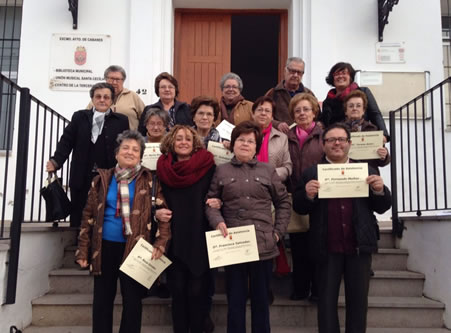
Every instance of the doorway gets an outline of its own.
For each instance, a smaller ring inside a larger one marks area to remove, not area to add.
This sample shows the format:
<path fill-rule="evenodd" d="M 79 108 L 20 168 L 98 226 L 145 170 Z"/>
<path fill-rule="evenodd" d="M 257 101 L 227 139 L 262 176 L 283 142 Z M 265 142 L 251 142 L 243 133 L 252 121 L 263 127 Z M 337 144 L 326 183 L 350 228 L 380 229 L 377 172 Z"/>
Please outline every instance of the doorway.
<path fill-rule="evenodd" d="M 247 99 L 253 101 L 278 83 L 283 73 L 284 64 L 287 57 L 287 10 L 247 11 L 225 11 L 178 9 L 175 13 L 175 21 L 174 74 L 179 82 L 180 93 L 178 99 L 190 103 L 193 97 L 200 95 L 207 95 L 219 98 L 221 94 L 218 84 L 223 74 L 231 71 L 237 74 L 242 78 L 244 87 L 242 94 Z"/>

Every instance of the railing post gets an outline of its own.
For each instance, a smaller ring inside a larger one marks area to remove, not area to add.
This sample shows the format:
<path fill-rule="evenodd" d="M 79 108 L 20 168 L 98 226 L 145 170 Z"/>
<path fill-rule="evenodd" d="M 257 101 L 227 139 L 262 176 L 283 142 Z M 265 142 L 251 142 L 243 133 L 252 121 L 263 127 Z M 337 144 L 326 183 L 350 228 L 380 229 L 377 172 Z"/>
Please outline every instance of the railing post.
<path fill-rule="evenodd" d="M 396 137 L 396 120 L 394 111 L 390 111 L 389 114 L 390 138 L 390 145 L 391 161 L 390 165 L 391 171 L 391 180 L 392 202 L 392 233 L 401 239 L 404 227 L 403 224 L 399 219 L 398 214 L 398 206 L 397 173 L 397 160 Z"/>
<path fill-rule="evenodd" d="M 14 204 L 10 235 L 11 239 L 8 272 L 6 298 L 6 304 L 14 304 L 16 297 L 17 281 L 19 258 L 20 241 L 21 233 L 21 225 L 24 218 L 25 203 L 28 155 L 30 120 L 30 114 L 31 102 L 30 91 L 27 87 L 20 90 L 20 103 L 18 129 L 17 160 L 15 181 Z"/>

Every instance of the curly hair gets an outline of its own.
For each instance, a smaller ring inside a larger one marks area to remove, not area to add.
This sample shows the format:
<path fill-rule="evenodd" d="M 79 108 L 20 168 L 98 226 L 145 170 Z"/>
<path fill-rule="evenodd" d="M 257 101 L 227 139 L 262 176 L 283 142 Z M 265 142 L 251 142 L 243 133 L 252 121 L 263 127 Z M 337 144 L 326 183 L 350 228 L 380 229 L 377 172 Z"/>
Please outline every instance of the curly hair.
<path fill-rule="evenodd" d="M 163 154 L 167 155 L 167 154 L 171 153 L 175 154 L 174 146 L 176 139 L 175 139 L 178 131 L 183 130 L 192 134 L 193 138 L 193 149 L 191 153 L 192 154 L 203 148 L 203 143 L 199 136 L 195 130 L 189 126 L 185 125 L 175 125 L 168 133 L 163 139 L 160 145 L 160 150 Z"/>
<path fill-rule="evenodd" d="M 330 70 L 326 78 L 326 83 L 332 86 L 334 86 L 334 75 L 335 73 L 346 69 L 349 73 L 350 77 L 350 83 L 354 82 L 356 72 L 352 65 L 349 63 L 343 62 L 339 62 L 334 65 Z"/>
<path fill-rule="evenodd" d="M 141 133 L 136 130 L 125 130 L 117 136 L 116 141 L 118 144 L 115 150 L 116 155 L 119 151 L 120 147 L 124 141 L 129 140 L 134 140 L 139 144 L 140 148 L 140 156 L 142 160 L 145 148 L 145 140 Z"/>

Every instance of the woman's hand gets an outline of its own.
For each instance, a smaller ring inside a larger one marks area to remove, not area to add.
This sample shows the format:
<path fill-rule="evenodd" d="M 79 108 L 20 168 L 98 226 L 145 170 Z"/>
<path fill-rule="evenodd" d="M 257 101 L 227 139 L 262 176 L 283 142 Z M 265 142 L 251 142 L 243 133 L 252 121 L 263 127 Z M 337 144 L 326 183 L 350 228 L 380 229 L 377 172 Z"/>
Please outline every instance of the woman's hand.
<path fill-rule="evenodd" d="M 316 180 L 312 180 L 308 182 L 305 187 L 307 197 L 313 200 L 318 194 L 318 192 L 320 187 L 320 183 Z"/>
<path fill-rule="evenodd" d="M 377 153 L 379 156 L 381 160 L 385 160 L 386 156 L 387 156 L 388 152 L 387 148 L 383 147 L 377 149 Z"/>
<path fill-rule="evenodd" d="M 86 259 L 78 259 L 77 261 L 76 259 L 77 265 L 78 263 L 81 268 L 86 268 L 88 267 L 88 263 Z"/>
<path fill-rule="evenodd" d="M 227 226 L 226 226 L 225 222 L 221 222 L 217 225 L 216 230 L 220 230 L 222 234 L 224 237 L 225 238 L 228 234 Z"/>
<path fill-rule="evenodd" d="M 151 259 L 154 260 L 158 260 L 164 253 L 164 251 L 160 250 L 162 249 L 158 247 L 154 247 L 152 254 L 152 255 Z"/>
<path fill-rule="evenodd" d="M 222 205 L 222 201 L 220 199 L 216 198 L 209 198 L 208 200 L 207 198 L 206 204 L 212 208 L 219 209 L 220 209 Z"/>
<path fill-rule="evenodd" d="M 226 140 L 225 140 L 223 141 L 222 142 L 223 146 L 227 149 L 230 149 L 230 141 Z"/>
<path fill-rule="evenodd" d="M 289 132 L 290 128 L 290 127 L 286 122 L 282 122 L 278 125 L 277 129 L 282 132 L 286 134 Z"/>
<path fill-rule="evenodd" d="M 56 168 L 54 164 L 49 160 L 48 162 L 47 160 L 46 167 L 46 171 L 49 172 L 55 172 L 56 170 Z"/>
<path fill-rule="evenodd" d="M 158 221 L 164 222 L 168 222 L 171 220 L 172 216 L 172 211 L 168 209 L 164 208 L 160 208 L 155 211 L 155 216 Z"/>

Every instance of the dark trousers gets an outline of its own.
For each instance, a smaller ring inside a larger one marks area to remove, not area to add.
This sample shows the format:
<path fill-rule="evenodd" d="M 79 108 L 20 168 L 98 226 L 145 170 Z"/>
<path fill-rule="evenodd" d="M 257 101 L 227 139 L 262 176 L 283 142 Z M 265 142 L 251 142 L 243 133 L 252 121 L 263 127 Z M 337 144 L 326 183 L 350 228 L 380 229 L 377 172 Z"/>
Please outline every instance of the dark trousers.
<path fill-rule="evenodd" d="M 172 296 L 172 309 L 173 329 L 174 333 L 202 333 L 206 315 L 206 305 L 208 289 L 209 269 L 200 276 L 196 276 L 191 273 L 188 266 L 175 257 L 168 269 L 168 280 Z"/>
<path fill-rule="evenodd" d="M 81 188 L 75 188 L 71 187 L 70 190 L 71 205 L 70 220 L 70 226 L 80 228 L 81 224 L 82 214 L 84 208 L 86 204 L 87 199 L 89 190 L 90 189 L 92 180 L 98 173 L 92 173 L 90 172 L 87 176 L 85 182 Z"/>
<path fill-rule="evenodd" d="M 309 239 L 310 231 L 305 232 L 295 233 L 289 233 L 292 258 L 292 271 L 293 293 L 302 298 L 307 298 L 310 294 L 314 296 L 318 296 L 318 291 L 316 275 L 316 264 L 310 259 L 309 248 Z"/>
<path fill-rule="evenodd" d="M 92 333 L 112 333 L 114 300 L 116 295 L 117 279 L 119 278 L 123 304 L 121 321 L 119 333 L 139 333 L 141 329 L 142 305 L 142 298 L 147 290 L 144 287 L 134 280 L 125 274 L 119 271 L 125 247 L 125 243 L 114 242 L 102 240 L 102 254 L 101 270 L 102 274 L 94 277 L 93 323 Z"/>
<path fill-rule="evenodd" d="M 228 333 L 246 333 L 246 305 L 248 294 L 248 286 L 251 302 L 251 325 L 253 333 L 270 333 L 269 303 L 268 292 L 270 284 L 272 270 L 272 259 L 227 266 L 225 267 L 226 281 L 226 286 L 228 305 L 227 328 Z"/>
<path fill-rule="evenodd" d="M 319 333 L 340 333 L 337 306 L 340 284 L 342 276 L 344 277 L 345 289 L 346 315 L 345 333 L 362 333 L 366 332 L 366 322 L 368 303 L 368 297 L 370 274 L 372 257 L 371 254 L 355 254 L 351 255 L 330 253 L 325 262 L 319 264 L 319 291 L 318 314 L 318 323 Z"/>

